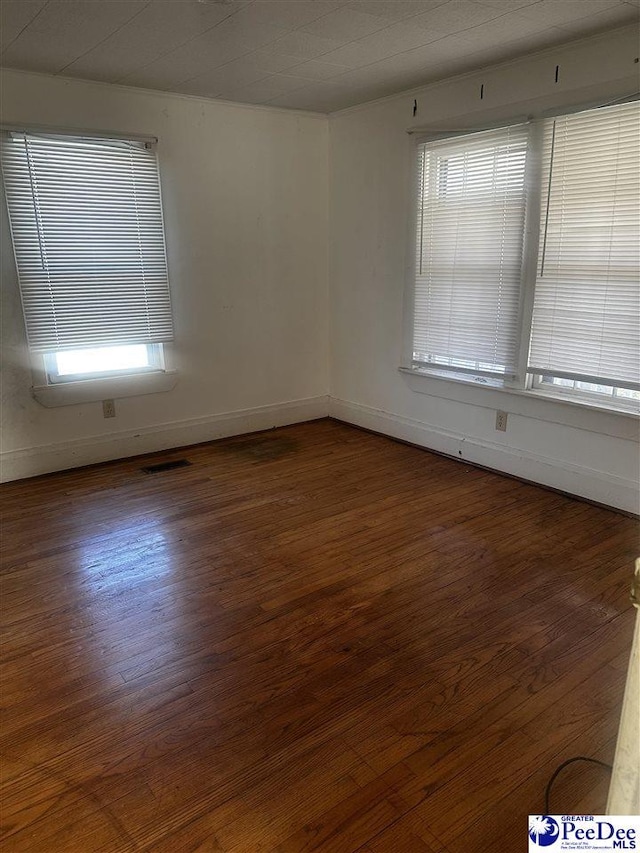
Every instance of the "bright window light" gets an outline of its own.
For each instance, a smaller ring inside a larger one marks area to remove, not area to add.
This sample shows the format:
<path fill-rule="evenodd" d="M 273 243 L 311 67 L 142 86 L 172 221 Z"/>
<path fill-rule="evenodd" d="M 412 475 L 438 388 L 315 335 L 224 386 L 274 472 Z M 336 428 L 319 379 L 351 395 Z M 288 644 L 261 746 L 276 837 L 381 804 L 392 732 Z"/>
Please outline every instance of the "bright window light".
<path fill-rule="evenodd" d="M 145 369 L 151 366 L 149 358 L 149 349 L 147 345 L 141 344 L 65 351 L 54 353 L 59 376 L 79 375 Z"/>

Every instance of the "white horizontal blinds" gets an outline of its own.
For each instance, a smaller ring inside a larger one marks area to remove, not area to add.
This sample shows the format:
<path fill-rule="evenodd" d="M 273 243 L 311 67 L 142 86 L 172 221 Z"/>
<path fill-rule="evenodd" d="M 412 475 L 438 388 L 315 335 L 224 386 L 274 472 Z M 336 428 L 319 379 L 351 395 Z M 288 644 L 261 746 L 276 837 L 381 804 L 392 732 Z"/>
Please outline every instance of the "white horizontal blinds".
<path fill-rule="evenodd" d="M 640 388 L 640 106 L 635 102 L 565 116 L 546 122 L 544 135 L 541 234 L 528 371 L 622 387 Z"/>
<path fill-rule="evenodd" d="M 451 370 L 503 376 L 515 374 L 519 341 L 519 319 L 525 207 L 525 173 L 528 133 L 526 124 L 419 144 L 417 242 L 414 316 L 414 362 Z"/>
<path fill-rule="evenodd" d="M 14 133 L 3 138 L 2 166 L 29 344 L 32 350 L 43 351 L 169 341 L 173 336 L 157 161 L 155 153 L 140 143 L 108 139 Z"/>

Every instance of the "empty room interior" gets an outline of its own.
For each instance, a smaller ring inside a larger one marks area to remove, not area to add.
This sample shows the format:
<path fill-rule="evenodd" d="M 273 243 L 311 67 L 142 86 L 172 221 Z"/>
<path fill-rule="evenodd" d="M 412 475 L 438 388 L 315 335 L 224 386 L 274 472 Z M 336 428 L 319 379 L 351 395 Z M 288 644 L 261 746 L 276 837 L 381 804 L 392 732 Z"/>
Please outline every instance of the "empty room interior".
<path fill-rule="evenodd" d="M 591 849 L 581 815 L 616 833 L 614 847 L 633 850 L 640 835 L 640 576 L 638 524 L 640 484 L 640 53 L 638 0 L 0 0 L 2 330 L 1 561 L 2 642 L 0 835 L 4 850 L 43 853 L 509 853 L 527 850 Z"/>

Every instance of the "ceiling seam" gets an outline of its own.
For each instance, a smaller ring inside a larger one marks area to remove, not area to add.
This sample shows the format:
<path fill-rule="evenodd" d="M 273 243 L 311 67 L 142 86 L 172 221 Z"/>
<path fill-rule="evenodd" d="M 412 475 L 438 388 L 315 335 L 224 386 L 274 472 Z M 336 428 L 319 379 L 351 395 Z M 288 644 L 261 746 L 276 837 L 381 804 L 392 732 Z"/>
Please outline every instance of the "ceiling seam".
<path fill-rule="evenodd" d="M 125 21 L 113 31 L 95 44 L 88 50 L 76 57 L 61 69 L 56 72 L 56 75 L 62 75 L 65 70 L 69 67 L 105 42 L 110 38 L 115 35 L 137 18 L 148 8 L 152 5 L 151 0 L 144 5 L 144 6 Z"/>
<path fill-rule="evenodd" d="M 50 2 L 50 0 L 45 0 L 45 2 L 35 15 L 24 25 L 20 31 L 3 50 L 1 54 L 4 54 L 24 32 L 40 15 L 46 9 Z"/>

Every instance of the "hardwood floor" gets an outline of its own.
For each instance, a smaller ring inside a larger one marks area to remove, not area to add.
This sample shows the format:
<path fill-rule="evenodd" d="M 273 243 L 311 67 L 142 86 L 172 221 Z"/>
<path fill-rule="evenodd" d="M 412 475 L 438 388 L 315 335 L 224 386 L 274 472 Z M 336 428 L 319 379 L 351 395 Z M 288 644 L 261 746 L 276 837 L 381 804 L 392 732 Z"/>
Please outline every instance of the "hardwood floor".
<path fill-rule="evenodd" d="M 558 763 L 578 753 L 612 761 L 633 625 L 628 593 L 638 541 L 636 520 L 328 420 L 3 486 L 2 827 L 5 851 L 296 853 L 303 851 L 353 853 L 513 853 L 526 849 L 526 815 L 542 811 L 545 784 Z M 552 794 L 552 812 L 601 812 L 609 780 L 601 768 L 575 765 L 560 776 Z M 140 472 L 145 463 L 185 457 L 192 465 L 154 475 Z"/>

